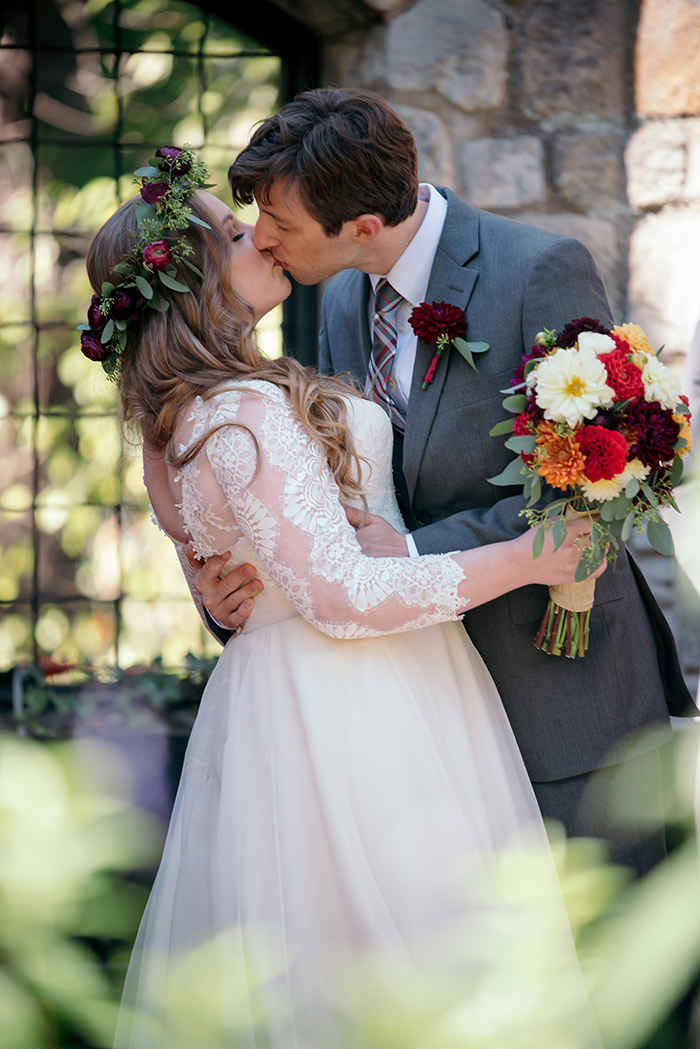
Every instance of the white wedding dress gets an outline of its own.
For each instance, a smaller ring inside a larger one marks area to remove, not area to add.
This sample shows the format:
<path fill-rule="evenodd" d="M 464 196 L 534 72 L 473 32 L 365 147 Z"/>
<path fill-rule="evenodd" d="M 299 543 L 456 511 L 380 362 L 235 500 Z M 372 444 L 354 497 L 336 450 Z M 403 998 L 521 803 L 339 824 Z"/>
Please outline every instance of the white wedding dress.
<path fill-rule="evenodd" d="M 203 1046 L 337 1049 L 343 1042 L 342 1019 L 349 1011 L 340 989 L 358 957 L 380 959 L 411 979 L 448 970 L 446 938 L 481 926 L 495 899 L 501 849 L 546 844 L 534 795 L 493 681 L 457 619 L 457 587 L 464 575 L 451 555 L 373 560 L 362 555 L 322 453 L 297 420 L 281 390 L 271 384 L 250 381 L 195 403 L 180 436 L 183 446 L 219 426 L 195 459 L 180 471 L 181 515 L 202 557 L 231 549 L 231 564 L 254 563 L 265 586 L 242 633 L 228 642 L 206 688 L 192 734 L 161 864 L 130 964 L 116 1045 L 121 1049 L 164 1049 L 177 1044 Z M 392 492 L 390 423 L 379 406 L 350 397 L 351 429 L 361 458 L 367 507 L 404 531 Z M 185 1036 L 188 1022 L 196 1025 L 197 1035 Z M 202 1034 L 203 1015 L 213 1027 Z"/>

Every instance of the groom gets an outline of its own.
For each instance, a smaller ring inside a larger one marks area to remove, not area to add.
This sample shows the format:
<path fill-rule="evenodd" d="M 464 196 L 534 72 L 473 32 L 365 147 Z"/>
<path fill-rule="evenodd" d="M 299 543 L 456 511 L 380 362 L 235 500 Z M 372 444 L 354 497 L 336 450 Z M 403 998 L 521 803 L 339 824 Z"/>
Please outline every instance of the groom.
<path fill-rule="evenodd" d="M 257 202 L 256 246 L 267 251 L 301 284 L 314 284 L 336 275 L 323 296 L 320 369 L 337 374 L 349 371 L 363 384 L 370 370 L 379 398 L 395 423 L 395 483 L 410 532 L 408 540 L 376 517 L 366 522 L 349 512 L 363 550 L 372 556 L 405 556 L 469 548 L 506 539 L 522 531 L 522 494 L 488 484 L 512 456 L 489 431 L 503 416 L 502 393 L 539 329 L 560 329 L 572 319 L 587 316 L 613 326 L 605 289 L 591 256 L 579 242 L 469 207 L 448 190 L 418 183 L 414 137 L 384 100 L 368 91 L 324 89 L 305 92 L 260 125 L 229 171 L 235 204 Z M 547 602 L 546 587 L 525 587 L 465 614 L 464 624 L 498 686 L 544 815 L 562 821 L 569 834 L 608 838 L 614 859 L 644 873 L 664 854 L 662 831 L 643 837 L 609 819 L 608 798 L 623 768 L 640 767 L 637 780 L 648 793 L 650 808 L 660 795 L 660 772 L 656 744 L 670 733 L 668 714 L 697 713 L 683 681 L 669 628 L 632 558 L 625 551 L 598 581 L 589 648 L 585 659 L 554 658 L 534 649 L 533 638 Z M 435 348 L 416 339 L 407 321 L 412 308 L 421 302 L 445 302 L 466 313 L 467 340 L 489 343 L 489 349 L 475 358 L 476 372 L 453 348 L 444 351 L 430 385 L 422 387 Z M 258 582 L 245 579 L 241 565 L 220 583 L 221 558 L 214 558 L 198 572 L 195 584 L 210 612 L 236 626 L 248 614 Z M 652 742 L 644 730 L 658 729 Z"/>

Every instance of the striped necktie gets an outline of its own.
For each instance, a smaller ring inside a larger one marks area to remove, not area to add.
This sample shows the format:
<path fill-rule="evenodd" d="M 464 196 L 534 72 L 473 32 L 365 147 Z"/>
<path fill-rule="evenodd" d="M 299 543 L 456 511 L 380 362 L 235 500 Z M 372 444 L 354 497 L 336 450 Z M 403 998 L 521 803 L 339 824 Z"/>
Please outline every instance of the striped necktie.
<path fill-rule="evenodd" d="M 397 328 L 396 319 L 399 306 L 404 298 L 383 278 L 377 283 L 375 311 L 373 321 L 373 344 L 368 366 L 368 375 L 365 390 L 368 396 L 386 410 L 394 426 L 402 431 L 405 427 L 405 417 L 391 396 L 391 390 L 396 384 L 391 374 L 397 347 Z"/>

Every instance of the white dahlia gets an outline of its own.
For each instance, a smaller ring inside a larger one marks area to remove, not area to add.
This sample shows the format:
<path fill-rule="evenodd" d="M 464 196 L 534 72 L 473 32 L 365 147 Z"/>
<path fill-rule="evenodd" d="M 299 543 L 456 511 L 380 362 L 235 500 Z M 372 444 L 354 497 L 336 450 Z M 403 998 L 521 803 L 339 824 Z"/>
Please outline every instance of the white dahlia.
<path fill-rule="evenodd" d="M 616 344 L 611 337 L 603 333 L 588 331 L 584 331 L 579 333 L 577 340 L 579 350 L 587 349 L 591 349 L 598 355 L 612 351 L 616 348 Z"/>
<path fill-rule="evenodd" d="M 644 361 L 642 372 L 642 378 L 645 394 L 645 401 L 650 402 L 657 401 L 664 408 L 671 410 L 675 409 L 679 402 L 681 390 L 680 380 L 672 371 L 660 362 L 656 356 L 647 356 Z"/>
<path fill-rule="evenodd" d="M 587 419 L 593 418 L 600 407 L 611 407 L 615 392 L 606 384 L 607 371 L 592 348 L 578 349 L 561 349 L 542 360 L 539 365 L 529 376 L 536 388 L 536 403 L 543 409 L 545 418 L 557 422 L 565 422 L 573 429 Z"/>

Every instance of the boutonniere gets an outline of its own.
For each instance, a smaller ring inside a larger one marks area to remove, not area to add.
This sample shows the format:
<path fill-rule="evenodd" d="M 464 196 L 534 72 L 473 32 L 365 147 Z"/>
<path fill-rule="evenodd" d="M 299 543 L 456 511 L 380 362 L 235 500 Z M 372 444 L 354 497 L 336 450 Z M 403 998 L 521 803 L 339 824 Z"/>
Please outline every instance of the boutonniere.
<path fill-rule="evenodd" d="M 413 308 L 408 321 L 419 340 L 429 345 L 435 345 L 436 349 L 422 384 L 423 391 L 433 381 L 438 362 L 445 347 L 451 344 L 470 365 L 476 371 L 473 354 L 484 352 L 489 349 L 489 344 L 482 342 L 466 342 L 464 338 L 467 323 L 464 311 L 455 306 L 445 302 L 434 302 L 430 304 L 424 302 Z"/>

